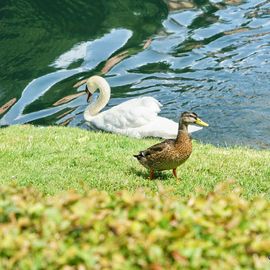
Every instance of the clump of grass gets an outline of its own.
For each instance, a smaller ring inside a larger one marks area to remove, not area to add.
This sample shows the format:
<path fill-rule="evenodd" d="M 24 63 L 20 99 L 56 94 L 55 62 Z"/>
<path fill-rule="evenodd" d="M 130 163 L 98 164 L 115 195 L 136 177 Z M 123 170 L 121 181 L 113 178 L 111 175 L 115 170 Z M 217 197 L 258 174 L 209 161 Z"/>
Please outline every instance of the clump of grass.
<path fill-rule="evenodd" d="M 265 194 L 270 198 L 270 169 L 269 165 L 270 151 L 259 151 L 241 147 L 229 148 L 221 148 L 194 142 L 193 153 L 187 162 L 178 168 L 178 173 L 182 181 L 177 182 L 169 171 L 161 173 L 155 181 L 147 180 L 148 172 L 132 156 L 139 151 L 159 141 L 152 139 L 139 140 L 117 135 L 98 132 L 91 132 L 75 128 L 59 127 L 49 127 L 43 128 L 26 125 L 9 127 L 0 130 L 0 183 L 16 182 L 22 185 L 33 185 L 46 194 L 54 194 L 60 191 L 71 189 L 82 190 L 86 187 L 112 192 L 124 189 L 134 191 L 138 188 L 150 188 L 153 192 L 157 191 L 157 184 L 161 182 L 165 186 L 171 187 L 172 193 L 186 196 L 195 191 L 198 186 L 208 191 L 212 190 L 216 183 L 229 179 L 235 179 L 243 188 L 245 196 L 252 197 L 259 194 Z"/>
<path fill-rule="evenodd" d="M 81 194 L 74 192 L 67 192 L 48 197 L 30 188 L 23 188 L 5 185 L 0 188 L 0 242 L 0 268 L 5 270 L 18 269 L 181 269 L 269 269 L 270 233 L 269 235 L 270 213 L 270 202 L 264 198 L 259 198 L 249 201 L 240 196 L 239 189 L 231 190 L 229 185 L 223 184 L 216 187 L 214 191 L 206 195 L 202 193 L 186 198 L 171 195 L 166 189 L 153 196 L 146 196 L 141 190 L 134 193 L 126 192 L 110 193 L 94 190 Z"/>

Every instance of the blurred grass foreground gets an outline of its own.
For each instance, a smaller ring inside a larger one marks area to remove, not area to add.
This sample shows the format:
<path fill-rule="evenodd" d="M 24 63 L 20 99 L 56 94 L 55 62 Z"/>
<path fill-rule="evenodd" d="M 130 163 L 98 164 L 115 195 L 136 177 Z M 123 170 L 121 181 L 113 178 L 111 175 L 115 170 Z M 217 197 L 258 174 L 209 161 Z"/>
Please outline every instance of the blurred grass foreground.
<path fill-rule="evenodd" d="M 231 191 L 228 184 L 219 184 L 213 192 L 206 194 L 199 194 L 186 198 L 172 195 L 161 189 L 156 195 L 148 196 L 143 191 L 138 191 L 132 194 L 126 190 L 112 194 L 104 191 L 91 190 L 82 194 L 75 192 L 67 192 L 49 197 L 44 196 L 31 188 L 26 188 L 11 186 L 2 186 L 0 190 L 0 220 L 1 224 L 0 237 L 0 255 L 1 269 L 134 269 L 257 269 L 269 269 L 270 233 L 269 235 L 270 215 L 270 202 L 262 198 L 258 198 L 250 201 L 240 197 L 239 189 Z"/>

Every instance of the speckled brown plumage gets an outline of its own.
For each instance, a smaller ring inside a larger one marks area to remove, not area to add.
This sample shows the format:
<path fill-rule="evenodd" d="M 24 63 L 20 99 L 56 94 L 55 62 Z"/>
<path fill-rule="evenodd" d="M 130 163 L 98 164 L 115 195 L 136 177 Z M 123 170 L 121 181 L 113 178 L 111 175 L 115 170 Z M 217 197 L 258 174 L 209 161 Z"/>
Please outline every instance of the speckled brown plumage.
<path fill-rule="evenodd" d="M 142 165 L 150 170 L 150 179 L 152 179 L 154 175 L 154 171 L 168 170 L 172 169 L 175 177 L 177 178 L 176 172 L 176 168 L 182 164 L 188 159 L 192 152 L 192 143 L 191 138 L 188 133 L 188 124 L 193 123 L 206 126 L 207 124 L 200 120 L 195 113 L 185 112 L 180 117 L 178 134 L 176 139 L 170 139 L 154 145 L 145 150 L 140 152 L 138 155 L 134 155 Z"/>

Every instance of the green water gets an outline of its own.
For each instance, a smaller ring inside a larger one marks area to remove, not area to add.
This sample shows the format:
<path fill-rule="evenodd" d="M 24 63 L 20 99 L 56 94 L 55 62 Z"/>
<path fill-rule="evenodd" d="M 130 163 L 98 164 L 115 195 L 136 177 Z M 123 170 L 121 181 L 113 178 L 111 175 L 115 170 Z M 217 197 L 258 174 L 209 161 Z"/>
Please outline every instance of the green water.
<path fill-rule="evenodd" d="M 31 123 L 41 125 L 68 125 L 86 128 L 82 114 L 87 104 L 84 95 L 63 104 L 53 104 L 62 98 L 80 91 L 72 87 L 79 79 L 100 73 L 109 58 L 127 50 L 129 55 L 104 75 L 112 86 L 112 97 L 107 108 L 118 104 L 130 98 L 143 95 L 151 95 L 163 103 L 162 115 L 177 121 L 180 111 L 193 110 L 210 123 L 210 127 L 194 134 L 194 138 L 220 145 L 243 144 L 258 148 L 270 148 L 270 91 L 269 87 L 270 23 L 270 1 L 175 1 L 167 2 L 155 0 L 139 1 L 124 0 L 90 1 L 46 0 L 48 1 L 1 0 L 0 5 L 0 107 L 11 99 L 16 98 L 16 103 L 0 115 L 0 125 L 5 126 L 14 124 Z M 148 48 L 143 49 L 143 44 L 149 39 L 153 40 Z"/>

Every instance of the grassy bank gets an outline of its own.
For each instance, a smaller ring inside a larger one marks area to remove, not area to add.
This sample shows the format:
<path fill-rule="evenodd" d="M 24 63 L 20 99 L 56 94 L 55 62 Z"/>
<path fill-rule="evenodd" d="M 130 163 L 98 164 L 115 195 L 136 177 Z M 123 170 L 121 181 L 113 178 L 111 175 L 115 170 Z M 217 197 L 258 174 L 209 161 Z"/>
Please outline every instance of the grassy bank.
<path fill-rule="evenodd" d="M 158 190 L 158 182 L 172 188 L 172 192 L 182 195 L 187 195 L 193 192 L 197 187 L 201 187 L 205 190 L 211 190 L 217 182 L 233 179 L 243 187 L 244 194 L 249 197 L 264 193 L 270 198 L 270 169 L 269 165 L 270 151 L 260 151 L 243 148 L 219 148 L 194 142 L 194 150 L 189 160 L 177 170 L 182 181 L 177 182 L 172 176 L 171 172 L 162 172 L 154 182 L 147 179 L 148 172 L 134 159 L 132 155 L 158 141 L 151 139 L 139 140 L 110 134 L 89 132 L 75 128 L 57 127 L 40 128 L 28 125 L 24 126 L 14 126 L 0 130 L 0 183 L 7 183 L 16 182 L 22 185 L 33 185 L 46 194 L 52 194 L 72 188 L 79 190 L 86 188 L 96 188 L 110 192 L 122 189 L 134 190 L 141 187 L 147 187 L 154 191 Z"/>

